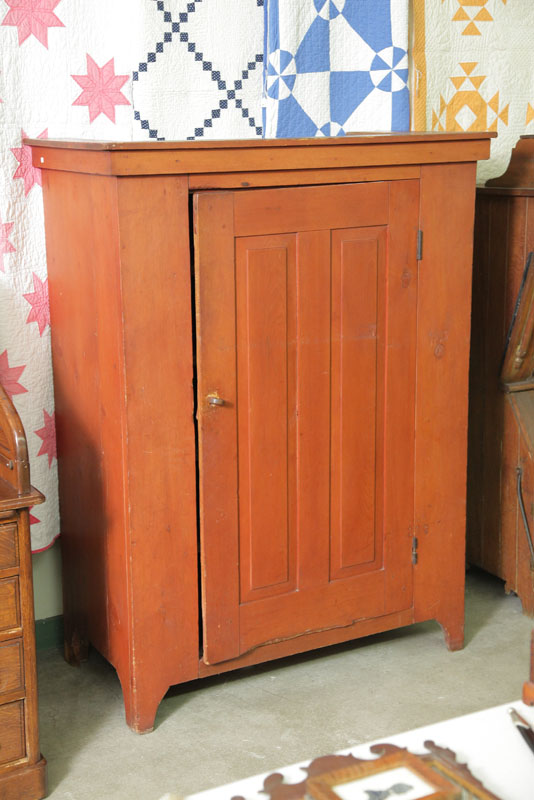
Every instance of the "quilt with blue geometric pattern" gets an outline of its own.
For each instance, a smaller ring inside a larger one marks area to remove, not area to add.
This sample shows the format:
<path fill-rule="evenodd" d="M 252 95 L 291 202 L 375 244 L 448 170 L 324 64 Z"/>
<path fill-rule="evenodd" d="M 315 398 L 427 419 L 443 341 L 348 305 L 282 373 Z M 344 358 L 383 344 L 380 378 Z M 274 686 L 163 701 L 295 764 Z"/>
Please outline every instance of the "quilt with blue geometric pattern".
<path fill-rule="evenodd" d="M 341 135 L 354 131 L 405 131 L 409 129 L 408 50 L 408 0 L 265 0 L 264 12 L 265 18 L 263 122 L 263 135 L 267 138 Z"/>

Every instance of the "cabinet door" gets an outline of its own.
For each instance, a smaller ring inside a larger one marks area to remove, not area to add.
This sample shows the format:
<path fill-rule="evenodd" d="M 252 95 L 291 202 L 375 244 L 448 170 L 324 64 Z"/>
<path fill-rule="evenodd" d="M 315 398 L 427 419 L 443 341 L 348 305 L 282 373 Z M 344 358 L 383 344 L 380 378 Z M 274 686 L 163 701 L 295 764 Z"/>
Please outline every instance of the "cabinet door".
<path fill-rule="evenodd" d="M 194 198 L 201 573 L 204 642 L 203 657 L 208 665 L 233 658 L 258 646 L 411 608 L 412 602 L 411 547 L 414 487 L 413 474 L 417 275 L 418 180 L 330 186 L 198 193 Z"/>

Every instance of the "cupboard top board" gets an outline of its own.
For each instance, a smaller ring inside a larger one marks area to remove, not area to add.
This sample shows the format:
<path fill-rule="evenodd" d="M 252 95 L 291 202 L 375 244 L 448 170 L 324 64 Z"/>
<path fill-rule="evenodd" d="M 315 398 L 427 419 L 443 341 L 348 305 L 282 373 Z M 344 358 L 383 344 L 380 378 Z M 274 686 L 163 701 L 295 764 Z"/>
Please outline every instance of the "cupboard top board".
<path fill-rule="evenodd" d="M 298 139 L 207 140 L 168 142 L 111 142 L 82 140 L 26 139 L 24 143 L 32 146 L 33 166 L 47 169 L 105 175 L 189 174 L 223 172 L 281 171 L 286 170 L 414 165 L 474 161 L 489 158 L 490 140 L 497 134 L 490 132 L 456 133 L 373 133 L 342 137 Z"/>

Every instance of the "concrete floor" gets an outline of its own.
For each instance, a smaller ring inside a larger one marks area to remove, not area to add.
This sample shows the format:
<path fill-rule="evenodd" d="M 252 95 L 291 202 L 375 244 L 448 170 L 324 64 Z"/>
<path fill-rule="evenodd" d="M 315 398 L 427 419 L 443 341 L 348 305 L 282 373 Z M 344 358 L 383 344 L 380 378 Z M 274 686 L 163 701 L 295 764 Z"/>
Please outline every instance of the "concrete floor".
<path fill-rule="evenodd" d="M 439 625 L 429 622 L 219 677 L 172 688 L 161 704 L 153 733 L 139 737 L 125 726 L 120 686 L 114 670 L 95 652 L 79 670 L 68 666 L 56 650 L 39 653 L 41 749 L 49 764 L 49 797 L 53 800 L 156 800 L 166 792 L 185 795 L 339 749 L 519 698 L 528 673 L 529 636 L 534 622 L 522 615 L 520 600 L 504 594 L 502 582 L 480 572 L 468 574 L 466 602 L 466 648 L 458 653 L 447 652 Z"/>

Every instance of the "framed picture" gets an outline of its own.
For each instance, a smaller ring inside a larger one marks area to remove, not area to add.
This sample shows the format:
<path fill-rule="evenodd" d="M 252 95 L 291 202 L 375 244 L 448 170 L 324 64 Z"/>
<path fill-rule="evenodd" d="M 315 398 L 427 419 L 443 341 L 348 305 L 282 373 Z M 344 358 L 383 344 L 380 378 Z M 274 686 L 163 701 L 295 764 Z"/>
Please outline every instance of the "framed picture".
<path fill-rule="evenodd" d="M 470 771 L 467 764 L 458 761 L 453 751 L 442 747 L 427 739 L 424 743 L 427 752 L 417 755 L 395 745 L 383 743 L 370 746 L 371 753 L 380 757 L 370 760 L 357 758 L 352 755 L 326 755 L 312 760 L 308 766 L 301 768 L 308 776 L 298 783 L 288 784 L 281 773 L 272 773 L 264 779 L 262 793 L 270 800 L 468 800 L 502 800 L 484 786 Z M 245 800 L 239 796 L 231 800 Z"/>
<path fill-rule="evenodd" d="M 375 760 L 336 770 L 308 779 L 307 784 L 307 794 L 315 800 L 387 800 L 397 798 L 401 800 L 461 800 L 462 792 L 459 786 L 455 786 L 441 771 L 434 769 L 431 764 L 406 751 L 400 751 Z"/>

